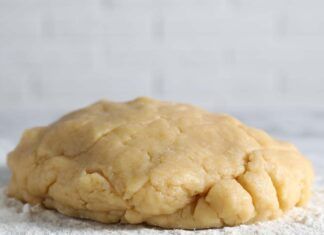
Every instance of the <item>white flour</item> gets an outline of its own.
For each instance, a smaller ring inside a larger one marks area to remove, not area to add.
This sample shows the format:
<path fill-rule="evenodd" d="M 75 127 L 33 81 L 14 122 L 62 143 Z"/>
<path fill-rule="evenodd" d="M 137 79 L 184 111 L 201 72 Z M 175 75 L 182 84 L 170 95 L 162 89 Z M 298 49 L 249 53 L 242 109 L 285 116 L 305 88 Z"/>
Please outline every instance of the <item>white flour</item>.
<path fill-rule="evenodd" d="M 199 235 L 215 234 L 281 234 L 279 235 L 288 234 L 308 235 L 315 234 L 324 234 L 324 188 L 317 186 L 314 190 L 313 196 L 311 202 L 307 208 L 295 208 L 282 218 L 274 221 L 260 223 L 252 225 L 245 225 L 234 227 L 229 227 L 222 229 L 214 229 L 190 231 L 184 230 L 166 230 L 155 228 L 142 226 L 122 225 L 107 225 L 84 220 L 70 218 L 53 211 L 47 210 L 39 206 L 31 206 L 5 196 L 5 188 L 0 188 L 0 234 L 30 234 L 34 235 L 41 234 L 166 234 L 179 234 L 183 235 L 192 234 L 201 234 Z"/>

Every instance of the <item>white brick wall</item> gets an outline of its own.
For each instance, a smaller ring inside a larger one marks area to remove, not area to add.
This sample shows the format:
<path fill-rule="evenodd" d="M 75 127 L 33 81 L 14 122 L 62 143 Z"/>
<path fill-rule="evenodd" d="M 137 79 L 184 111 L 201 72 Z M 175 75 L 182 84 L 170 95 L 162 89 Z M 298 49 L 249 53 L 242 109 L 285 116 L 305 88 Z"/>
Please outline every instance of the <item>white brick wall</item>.
<path fill-rule="evenodd" d="M 281 0 L 268 1 L 252 0 L 114 0 L 0 0 L 0 107 L 6 109 L 14 107 L 15 109 L 52 107 L 56 109 L 66 109 L 86 104 L 100 98 L 123 100 L 142 95 L 194 103 L 210 108 L 245 105 L 252 106 L 324 106 L 324 2 L 320 0 Z"/>

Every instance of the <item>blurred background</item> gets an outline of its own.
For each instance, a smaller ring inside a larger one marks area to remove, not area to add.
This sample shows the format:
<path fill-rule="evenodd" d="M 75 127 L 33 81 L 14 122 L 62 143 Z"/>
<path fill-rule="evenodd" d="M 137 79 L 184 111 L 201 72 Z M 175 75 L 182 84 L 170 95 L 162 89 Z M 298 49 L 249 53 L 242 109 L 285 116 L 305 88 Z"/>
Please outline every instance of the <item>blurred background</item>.
<path fill-rule="evenodd" d="M 4 154 L 16 143 L 23 129 L 36 125 L 47 124 L 67 111 L 81 107 L 102 98 L 120 101 L 132 99 L 138 96 L 151 96 L 159 99 L 193 103 L 215 112 L 227 112 L 247 123 L 264 129 L 278 137 L 291 140 L 310 154 L 323 146 L 324 137 L 324 2 L 320 0 L 276 0 L 270 1 L 248 0 L 64 0 L 0 0 L 0 140 Z"/>

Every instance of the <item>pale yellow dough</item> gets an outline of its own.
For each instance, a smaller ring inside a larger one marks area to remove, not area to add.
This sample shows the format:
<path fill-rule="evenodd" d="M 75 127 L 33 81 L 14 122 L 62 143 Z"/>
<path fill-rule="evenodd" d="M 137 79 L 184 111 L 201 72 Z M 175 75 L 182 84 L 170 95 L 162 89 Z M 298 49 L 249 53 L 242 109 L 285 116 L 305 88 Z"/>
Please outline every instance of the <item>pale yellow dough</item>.
<path fill-rule="evenodd" d="M 32 128 L 25 131 L 17 147 L 8 155 L 8 162 L 12 175 L 8 191 L 10 196 L 32 204 L 40 203 L 49 208 L 53 208 L 62 213 L 71 216 L 90 219 L 107 223 L 145 223 L 167 228 L 203 228 L 229 226 L 277 218 L 292 207 L 305 205 L 310 196 L 313 172 L 310 162 L 303 157 L 293 145 L 275 140 L 262 131 L 248 127 L 232 117 L 221 114 L 213 114 L 193 106 L 159 101 L 148 98 L 140 98 L 124 103 L 101 101 L 83 109 L 70 113 L 49 126 Z"/>

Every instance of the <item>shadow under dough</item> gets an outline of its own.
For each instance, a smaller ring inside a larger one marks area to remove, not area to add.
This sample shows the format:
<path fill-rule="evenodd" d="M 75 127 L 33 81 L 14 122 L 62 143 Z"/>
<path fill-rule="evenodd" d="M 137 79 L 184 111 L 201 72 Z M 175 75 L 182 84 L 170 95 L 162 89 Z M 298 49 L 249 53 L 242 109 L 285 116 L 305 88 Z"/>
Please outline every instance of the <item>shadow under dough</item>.
<path fill-rule="evenodd" d="M 8 184 L 10 177 L 10 172 L 8 168 L 4 166 L 0 166 L 0 187 L 2 187 Z"/>

